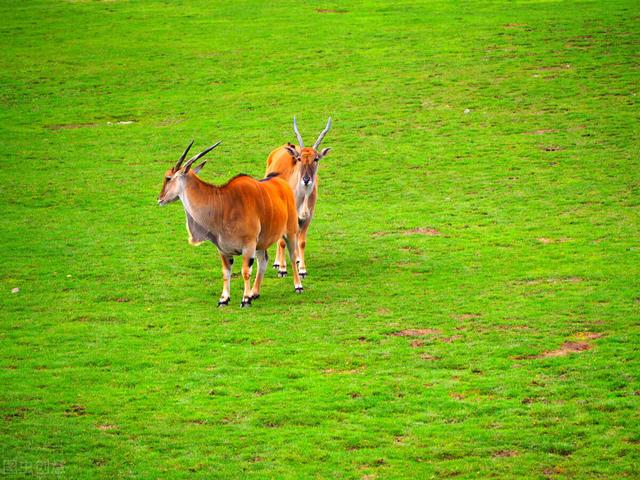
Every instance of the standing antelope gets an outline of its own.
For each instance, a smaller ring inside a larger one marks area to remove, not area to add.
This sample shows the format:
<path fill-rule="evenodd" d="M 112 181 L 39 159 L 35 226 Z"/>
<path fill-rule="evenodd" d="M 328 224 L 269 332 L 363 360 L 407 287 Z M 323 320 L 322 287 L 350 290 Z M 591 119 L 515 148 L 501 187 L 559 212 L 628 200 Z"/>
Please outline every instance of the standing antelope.
<path fill-rule="evenodd" d="M 229 305 L 231 270 L 234 256 L 243 255 L 242 274 L 244 281 L 244 290 L 241 307 L 249 306 L 252 300 L 259 298 L 261 285 L 267 265 L 267 249 L 279 240 L 284 238 L 293 264 L 295 257 L 298 228 L 294 197 L 288 183 L 274 175 L 259 181 L 245 175 L 238 175 L 219 187 L 206 183 L 196 175 L 203 167 L 206 160 L 191 170 L 192 164 L 217 146 L 219 142 L 193 157 L 180 167 L 192 145 L 192 141 L 173 168 L 166 171 L 163 185 L 158 200 L 159 205 L 165 205 L 178 199 L 182 202 L 186 215 L 186 222 L 190 244 L 198 245 L 209 239 L 216 247 L 221 255 L 223 278 L 223 290 L 217 306 Z M 296 294 L 304 291 L 297 270 L 294 266 L 294 286 Z M 258 261 L 258 270 L 253 287 L 250 289 L 251 268 L 257 255 Z"/>
<path fill-rule="evenodd" d="M 296 261 L 292 260 L 292 264 L 297 263 L 300 276 L 304 278 L 307 274 L 305 259 L 306 237 L 313 215 L 317 199 L 318 181 L 317 173 L 319 160 L 326 156 L 331 149 L 325 147 L 321 152 L 317 150 L 331 126 L 331 117 L 312 147 L 305 147 L 294 116 L 293 127 L 299 144 L 299 148 L 289 143 L 272 151 L 268 157 L 266 175 L 278 173 L 280 177 L 288 181 L 294 193 L 297 208 L 298 222 L 300 229 L 297 242 Z M 284 251 L 285 241 L 281 240 L 278 245 L 277 255 L 273 266 L 278 270 L 278 276 L 282 277 L 287 274 L 286 263 Z"/>

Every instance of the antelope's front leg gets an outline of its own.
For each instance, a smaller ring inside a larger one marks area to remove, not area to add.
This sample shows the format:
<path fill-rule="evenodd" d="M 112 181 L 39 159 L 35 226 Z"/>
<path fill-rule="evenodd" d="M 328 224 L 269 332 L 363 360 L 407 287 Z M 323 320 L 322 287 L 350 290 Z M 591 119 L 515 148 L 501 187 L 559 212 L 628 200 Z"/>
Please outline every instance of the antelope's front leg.
<path fill-rule="evenodd" d="M 305 278 L 307 275 L 305 260 L 305 252 L 307 233 L 310 223 L 311 222 L 306 222 L 302 227 L 299 233 L 298 238 L 298 271 L 301 278 Z"/>
<path fill-rule="evenodd" d="M 296 293 L 303 293 L 303 287 L 300 278 L 298 274 L 298 267 L 295 258 L 297 247 L 297 237 L 296 233 L 291 233 L 290 238 L 289 236 L 285 237 L 286 244 L 291 262 L 293 271 L 294 288 Z"/>
<path fill-rule="evenodd" d="M 274 268 L 278 270 L 278 277 L 282 278 L 287 275 L 287 270 L 285 254 L 285 247 L 286 245 L 284 239 L 280 239 L 277 245 L 276 259 L 273 265 Z"/>
<path fill-rule="evenodd" d="M 254 262 L 255 252 L 255 245 L 251 247 L 245 247 L 243 251 L 242 276 L 244 281 L 244 289 L 243 298 L 241 303 L 241 307 L 247 307 L 251 305 L 251 295 L 250 280 L 252 268 Z"/>
<path fill-rule="evenodd" d="M 222 268 L 223 280 L 223 290 L 220 298 L 218 302 L 219 307 L 228 305 L 230 301 L 230 291 L 231 269 L 233 262 L 233 257 L 228 257 L 221 253 Z"/>

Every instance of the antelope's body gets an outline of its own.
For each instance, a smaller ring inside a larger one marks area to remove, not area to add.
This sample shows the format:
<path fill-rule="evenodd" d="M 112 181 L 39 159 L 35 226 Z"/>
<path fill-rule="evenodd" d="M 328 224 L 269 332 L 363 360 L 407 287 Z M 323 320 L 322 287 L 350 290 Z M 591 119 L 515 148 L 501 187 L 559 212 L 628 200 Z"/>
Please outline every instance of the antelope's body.
<path fill-rule="evenodd" d="M 287 182 L 275 176 L 259 181 L 245 175 L 236 176 L 224 185 L 215 186 L 201 180 L 196 174 L 205 163 L 190 171 L 193 158 L 181 169 L 180 162 L 165 174 L 165 182 L 158 202 L 163 205 L 180 198 L 185 211 L 190 243 L 195 244 L 210 241 L 216 246 L 221 256 L 224 285 L 218 305 L 228 305 L 230 298 L 231 267 L 234 256 L 243 255 L 242 274 L 245 283 L 242 306 L 250 305 L 251 300 L 259 297 L 261 284 L 267 265 L 267 249 L 284 237 L 292 260 L 297 246 L 298 222 L 293 194 Z M 251 269 L 256 256 L 258 261 L 258 271 L 252 290 L 250 286 Z M 294 286 L 297 293 L 302 291 L 298 270 L 294 267 Z"/>
<path fill-rule="evenodd" d="M 326 148 L 319 152 L 317 149 L 331 126 L 330 117 L 325 128 L 312 147 L 305 147 L 294 117 L 294 130 L 299 142 L 298 146 L 289 143 L 272 151 L 267 160 L 266 175 L 275 174 L 289 183 L 294 195 L 298 219 L 299 231 L 297 242 L 296 261 L 300 276 L 305 277 L 307 273 L 305 257 L 307 234 L 314 213 L 318 195 L 318 162 L 329 153 L 331 149 Z M 287 274 L 284 250 L 286 244 L 284 240 L 279 242 L 274 266 L 281 277 Z"/>
<path fill-rule="evenodd" d="M 255 243 L 256 250 L 265 250 L 286 235 L 296 233 L 298 229 L 294 199 L 288 184 L 281 179 L 274 177 L 259 181 L 245 175 L 239 175 L 233 178 L 226 184 L 219 187 L 206 183 L 195 174 L 191 172 L 187 175 L 185 191 L 180 197 L 184 206 L 187 219 L 187 227 L 190 237 L 190 243 L 198 244 L 208 240 L 215 244 L 221 254 L 228 256 L 240 255 L 248 244 Z"/>

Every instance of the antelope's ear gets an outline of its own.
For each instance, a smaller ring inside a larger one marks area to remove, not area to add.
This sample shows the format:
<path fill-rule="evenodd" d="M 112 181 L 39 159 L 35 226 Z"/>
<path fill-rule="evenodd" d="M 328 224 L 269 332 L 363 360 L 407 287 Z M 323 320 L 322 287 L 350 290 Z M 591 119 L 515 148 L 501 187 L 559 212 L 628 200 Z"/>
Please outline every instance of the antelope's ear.
<path fill-rule="evenodd" d="M 290 155 L 294 157 L 294 159 L 298 160 L 300 159 L 300 155 L 298 151 L 293 147 L 289 145 L 285 145 L 284 148 Z"/>
<path fill-rule="evenodd" d="M 200 170 L 204 167 L 207 161 L 205 160 L 194 168 L 193 171 L 194 174 L 198 174 Z"/>
<path fill-rule="evenodd" d="M 328 154 L 331 150 L 331 148 L 325 148 L 320 152 L 319 156 L 319 160 L 320 159 L 328 155 Z"/>

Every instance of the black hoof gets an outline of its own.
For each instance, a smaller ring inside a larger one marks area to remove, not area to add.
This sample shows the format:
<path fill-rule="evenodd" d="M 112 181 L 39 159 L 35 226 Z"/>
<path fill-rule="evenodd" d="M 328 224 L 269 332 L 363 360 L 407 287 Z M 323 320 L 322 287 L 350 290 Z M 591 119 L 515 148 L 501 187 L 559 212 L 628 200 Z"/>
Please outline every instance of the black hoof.
<path fill-rule="evenodd" d="M 280 265 L 278 264 L 280 263 L 274 263 L 273 266 L 274 269 L 279 270 Z"/>
<path fill-rule="evenodd" d="M 230 297 L 225 300 L 219 300 L 217 305 L 220 307 L 229 305 L 230 299 Z"/>
<path fill-rule="evenodd" d="M 297 294 L 301 294 L 303 291 L 304 290 L 303 287 L 295 287 L 295 291 Z"/>
<path fill-rule="evenodd" d="M 283 278 L 283 277 L 287 276 L 287 271 L 285 270 L 279 270 L 278 272 L 278 276 L 279 278 Z"/>
<path fill-rule="evenodd" d="M 242 301 L 241 304 L 241 308 L 250 307 L 251 305 L 251 297 L 248 297 Z"/>
<path fill-rule="evenodd" d="M 260 298 L 260 294 L 256 294 L 258 295 L 253 295 L 249 298 L 252 300 L 255 300 L 259 298 Z"/>
<path fill-rule="evenodd" d="M 306 279 L 307 273 L 305 272 L 301 272 L 300 271 L 299 276 L 304 279 L 305 277 Z"/>

